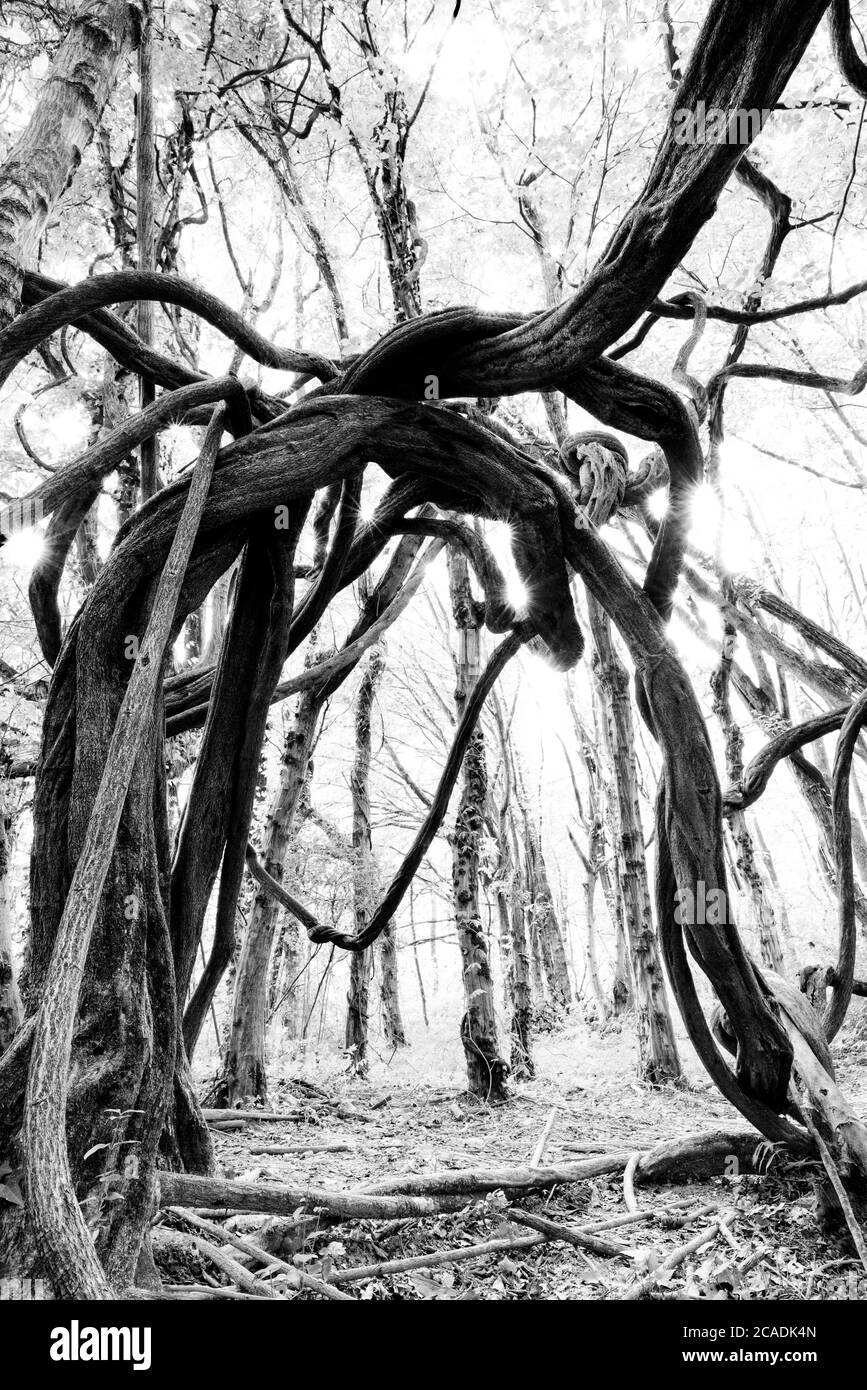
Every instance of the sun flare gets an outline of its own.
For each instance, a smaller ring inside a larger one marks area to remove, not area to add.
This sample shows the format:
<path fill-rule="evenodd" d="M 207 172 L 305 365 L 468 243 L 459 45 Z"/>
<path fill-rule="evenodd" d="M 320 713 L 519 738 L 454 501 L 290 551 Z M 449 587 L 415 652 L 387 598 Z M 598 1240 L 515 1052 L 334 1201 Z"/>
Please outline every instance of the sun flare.
<path fill-rule="evenodd" d="M 6 542 L 0 551 L 0 561 L 4 566 L 28 573 L 33 569 L 45 553 L 46 545 L 44 536 L 38 528 L 31 527 L 15 531 Z"/>

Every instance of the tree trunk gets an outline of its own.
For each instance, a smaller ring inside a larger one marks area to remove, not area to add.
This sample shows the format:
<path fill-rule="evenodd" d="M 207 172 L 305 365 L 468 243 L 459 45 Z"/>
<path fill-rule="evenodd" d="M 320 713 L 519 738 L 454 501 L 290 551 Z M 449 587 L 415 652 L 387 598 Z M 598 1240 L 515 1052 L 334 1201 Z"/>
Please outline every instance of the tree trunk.
<path fill-rule="evenodd" d="M 344 1041 L 345 1048 L 349 1056 L 349 1064 L 351 1073 L 360 1077 L 365 1076 L 367 1069 L 367 1054 L 369 1007 L 369 990 L 372 965 L 372 958 L 369 951 L 352 953 L 350 964 L 350 980 L 347 995 L 347 1014 Z"/>
<path fill-rule="evenodd" d="M 408 1045 L 401 1013 L 398 986 L 398 958 L 394 933 L 394 923 L 390 922 L 379 939 L 380 994 L 383 1032 L 388 1043 L 395 1048 Z"/>
<path fill-rule="evenodd" d="M 776 910 L 779 916 L 781 937 L 784 944 L 784 956 L 786 947 L 791 958 L 795 949 L 785 896 L 782 891 L 773 857 L 764 839 L 758 819 L 753 817 L 752 826 L 752 833 L 759 850 L 767 875 L 775 894 Z"/>
<path fill-rule="evenodd" d="M 535 925 L 529 920 L 529 913 L 530 893 L 525 883 L 522 899 L 522 904 L 526 915 L 525 920 L 527 926 L 531 969 L 531 993 L 534 997 L 537 1007 L 541 1008 L 545 1001 L 545 980 L 538 931 Z"/>
<path fill-rule="evenodd" d="M 523 905 L 523 887 L 520 874 L 509 847 L 504 866 L 506 877 L 505 886 L 501 891 L 503 902 L 501 910 L 505 919 L 503 925 L 504 957 L 508 962 L 507 985 L 511 1006 L 511 1068 L 516 1079 L 532 1079 L 535 1073 L 535 1066 L 532 1054 L 532 1002 L 530 982 L 530 965 L 526 918 Z"/>
<path fill-rule="evenodd" d="M 303 988 L 301 980 L 308 958 L 306 940 L 296 920 L 285 913 L 272 959 L 267 1018 L 276 1013 L 285 1037 L 291 1041 L 300 1037 L 303 1021 Z M 291 848 L 286 863 L 290 869 L 295 865 L 296 854 Z"/>
<path fill-rule="evenodd" d="M 368 924 L 378 892 L 378 878 L 372 843 L 369 777 L 372 752 L 371 719 L 373 706 L 384 669 L 384 651 L 379 643 L 369 654 L 356 697 L 355 726 L 355 755 L 351 779 L 353 826 L 352 831 L 355 929 L 360 934 Z M 367 1068 L 369 1009 L 369 988 L 373 962 L 373 950 L 369 949 L 351 956 L 345 1043 L 354 1073 L 363 1075 Z M 389 941 L 380 940 L 380 962 L 382 973 L 382 1011 L 385 1036 L 395 1046 L 404 1045 L 405 1039 L 397 992 L 397 963 L 390 923 L 387 934 Z"/>
<path fill-rule="evenodd" d="M 586 853 L 581 847 L 573 831 L 569 829 L 569 838 L 584 868 L 583 890 L 585 911 L 585 961 L 599 1022 L 604 1024 L 611 1012 L 611 1005 L 601 983 L 596 942 L 595 908 L 596 890 L 605 851 L 603 826 L 599 810 L 598 763 L 595 747 L 590 743 L 579 717 L 572 687 L 570 682 L 567 686 L 567 697 L 574 727 L 579 756 L 586 774 L 588 806 L 585 810 L 570 764 L 578 814 L 586 829 Z"/>
<path fill-rule="evenodd" d="M 117 552 L 94 588 L 54 675 L 45 720 L 44 751 L 35 795 L 30 1003 L 35 1024 L 21 1138 L 27 1195 L 27 1219 L 60 1296 L 107 1297 L 113 1281 L 123 1287 L 131 1282 L 151 1215 L 156 1155 L 169 1105 L 178 1038 L 177 1009 L 166 909 L 168 843 L 164 777 L 162 688 L 164 655 L 183 612 L 184 579 L 208 493 L 226 415 L 222 406 L 214 413 L 155 594 L 147 584 L 130 585 Z M 130 673 L 125 635 L 146 624 L 145 630 Z M 121 1174 L 126 1179 L 123 1202 L 112 1202 L 112 1188 Z M 97 654 L 104 640 L 112 656 L 109 676 Z M 67 710 L 74 699 L 78 718 L 71 738 Z"/>
<path fill-rule="evenodd" d="M 10 1044 L 22 1021 L 22 1008 L 13 968 L 11 931 L 12 923 L 12 902 L 11 857 L 13 841 L 12 830 L 12 817 L 8 815 L 0 795 L 0 1056 Z"/>
<path fill-rule="evenodd" d="M 597 875 L 612 926 L 614 955 L 608 1014 L 618 1018 L 629 1010 L 632 988 L 627 931 L 625 920 L 627 911 L 621 874 L 618 821 L 619 797 L 616 785 L 617 775 L 609 745 L 606 700 L 594 668 L 593 709 L 595 732 L 599 752 L 594 763 L 595 780 L 594 791 L 596 814 L 599 823 L 598 840 Z M 601 770 L 601 756 L 607 754 L 607 761 L 610 766 L 610 781 L 606 781 Z"/>
<path fill-rule="evenodd" d="M 355 725 L 355 753 L 351 779 L 353 818 L 352 842 L 353 852 L 353 889 L 355 928 L 358 933 L 367 925 L 375 890 L 370 880 L 373 871 L 371 845 L 369 794 L 369 770 L 371 746 L 370 727 L 371 708 L 382 660 L 380 648 L 374 648 L 363 673 L 356 698 Z M 344 1043 L 353 1074 L 363 1076 L 367 1069 L 369 1006 L 369 989 L 373 960 L 373 949 L 351 954 Z"/>
<path fill-rule="evenodd" d="M 425 1029 L 429 1028 L 430 1024 L 427 1007 L 427 1001 L 419 953 L 420 943 L 416 933 L 416 927 L 414 907 L 414 885 L 411 883 L 409 893 L 409 914 L 413 956 Z"/>
<path fill-rule="evenodd" d="M 763 963 L 779 975 L 784 974 L 784 959 L 772 903 L 757 863 L 752 837 L 743 810 L 732 810 L 727 815 L 736 852 L 737 869 L 743 881 L 747 884 Z M 726 620 L 724 627 L 722 652 L 719 664 L 710 679 L 714 698 L 714 711 L 718 718 L 725 742 L 726 772 L 731 785 L 739 786 L 743 775 L 743 735 L 733 716 L 729 694 L 732 659 L 736 637 L 736 629 Z"/>
<path fill-rule="evenodd" d="M 592 597 L 587 596 L 596 653 L 595 668 L 606 725 L 608 750 L 613 768 L 618 875 L 625 937 L 629 950 L 636 1017 L 640 1076 L 656 1084 L 678 1079 L 682 1074 L 653 924 L 640 809 L 636 751 L 628 676 L 615 648 L 610 620 Z"/>
<path fill-rule="evenodd" d="M 78 9 L 47 76 L 33 115 L 0 169 L 0 329 L 17 313 L 24 270 L 33 260 L 44 231 L 94 135 L 104 107 L 115 84 L 120 62 L 134 38 L 134 12 L 127 0 L 84 0 Z"/>
<path fill-rule="evenodd" d="M 226 624 L 232 575 L 228 573 L 220 577 L 207 599 L 205 607 L 208 617 L 207 637 L 202 654 L 203 664 L 209 664 L 217 662 Z"/>
<path fill-rule="evenodd" d="M 461 952 L 466 1009 L 461 1024 L 470 1093 L 491 1101 L 505 1098 L 508 1066 L 499 1054 L 492 977 L 479 906 L 479 857 L 487 791 L 487 777 L 484 733 L 479 722 L 464 756 L 461 796 L 453 835 L 453 903 Z M 468 699 L 480 673 L 480 614 L 471 592 L 467 559 L 453 548 L 449 552 L 449 579 L 458 641 L 455 699 L 457 716 L 460 720 Z"/>
<path fill-rule="evenodd" d="M 498 858 L 494 887 L 500 925 L 499 939 L 506 1005 L 510 1020 L 510 1060 L 512 1073 L 516 1079 L 531 1079 L 535 1071 L 531 1048 L 532 1006 L 527 928 L 523 902 L 523 882 L 519 867 L 518 845 L 510 803 L 516 778 L 506 725 L 499 699 L 494 692 L 491 701 L 500 741 L 505 785 L 503 798 L 498 808 L 496 821 Z"/>
<path fill-rule="evenodd" d="M 152 56 L 153 21 L 152 0 L 142 0 L 140 38 L 138 52 L 138 89 L 136 99 L 136 230 L 139 269 L 151 271 L 155 268 L 155 151 Z M 139 456 L 142 502 L 146 501 L 155 494 L 157 483 L 158 445 L 154 436 L 141 444 Z M 136 317 L 138 335 L 145 344 L 152 345 L 154 337 L 154 302 L 148 298 L 139 302 Z M 138 403 L 143 410 L 155 400 L 155 386 L 149 378 L 141 377 Z"/>
<path fill-rule="evenodd" d="M 232 1020 L 224 1077 L 218 1093 L 218 1103 L 234 1107 L 252 1099 L 267 1100 L 267 1079 L 265 1067 L 265 1022 L 267 999 L 268 970 L 275 930 L 282 909 L 275 898 L 259 888 L 242 947 L 236 975 Z M 266 822 L 263 861 L 265 868 L 279 883 L 283 880 L 285 863 L 300 795 L 303 787 L 321 709 L 321 701 L 316 691 L 310 690 L 301 695 L 294 717 L 286 732 L 279 782 Z M 297 925 L 291 921 L 286 930 L 297 933 Z"/>
<path fill-rule="evenodd" d="M 572 1002 L 572 992 L 565 946 L 554 906 L 539 835 L 525 807 L 524 811 L 526 876 L 529 896 L 531 929 L 537 933 L 541 957 L 551 1001 L 557 1009 L 568 1009 Z"/>
<path fill-rule="evenodd" d="M 584 882 L 585 914 L 585 957 L 593 995 L 595 1001 L 600 1022 L 605 1023 L 611 1011 L 611 1006 L 601 983 L 596 945 L 595 912 L 595 893 L 597 876 L 591 860 L 586 872 Z"/>
<path fill-rule="evenodd" d="M 519 1079 L 531 1079 L 535 1074 L 535 1065 L 532 1053 L 532 1004 L 530 982 L 530 970 L 526 923 L 521 901 L 520 883 L 513 882 L 509 912 L 511 928 L 510 989 L 513 1005 L 511 1031 L 511 1061 L 514 1074 Z"/>
<path fill-rule="evenodd" d="M 98 532 L 97 508 L 95 506 L 90 509 L 80 525 L 76 534 L 76 549 L 80 575 L 86 590 L 90 589 L 96 581 L 101 565 L 97 544 Z"/>

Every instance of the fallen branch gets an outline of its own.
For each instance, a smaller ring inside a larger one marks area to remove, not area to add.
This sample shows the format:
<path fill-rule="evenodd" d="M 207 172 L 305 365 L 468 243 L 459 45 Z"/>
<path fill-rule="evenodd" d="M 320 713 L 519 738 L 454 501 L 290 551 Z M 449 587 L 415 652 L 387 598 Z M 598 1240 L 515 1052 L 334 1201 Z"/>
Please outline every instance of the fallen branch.
<path fill-rule="evenodd" d="M 560 1144 L 563 1151 L 567 1153 L 596 1154 L 607 1154 L 612 1152 L 611 1143 L 577 1142 L 571 1141 Z"/>
<path fill-rule="evenodd" d="M 840 1176 L 837 1166 L 826 1144 L 809 1113 L 809 1105 L 799 1105 L 798 1108 L 808 1129 L 814 1137 L 822 1163 L 827 1173 L 863 1267 L 867 1272 L 867 1247 L 862 1229 L 853 1209 L 851 1201 Z"/>
<path fill-rule="evenodd" d="M 731 1213 L 728 1217 L 715 1223 L 700 1233 L 684 1246 L 673 1252 L 651 1273 L 621 1296 L 621 1301 L 637 1301 L 650 1291 L 661 1278 L 677 1267 L 687 1258 L 703 1246 L 719 1237 L 724 1225 L 736 1218 L 737 1213 Z"/>
<path fill-rule="evenodd" d="M 340 1294 L 327 1283 L 299 1269 L 248 1240 L 224 1229 L 216 1223 L 200 1217 L 180 1207 L 169 1209 L 173 1215 L 206 1232 L 222 1239 L 235 1248 L 271 1268 L 279 1268 L 290 1276 L 290 1282 L 297 1288 L 306 1288 L 334 1301 L 355 1301 L 348 1295 Z"/>
<path fill-rule="evenodd" d="M 606 1257 L 628 1257 L 628 1252 L 624 1246 L 598 1238 L 586 1232 L 516 1208 L 508 1208 L 505 1214 L 510 1220 L 540 1232 L 547 1240 L 567 1242 Z"/>
<path fill-rule="evenodd" d="M 305 1186 L 292 1186 L 281 1184 L 250 1184 L 231 1180 L 164 1172 L 159 1175 L 159 1205 L 217 1209 L 229 1208 L 242 1212 L 293 1215 L 300 1209 L 321 1214 L 339 1220 L 377 1220 L 404 1217 L 424 1217 L 462 1210 L 472 1198 L 465 1196 L 440 1196 L 432 1197 L 367 1195 L 361 1192 L 341 1193 Z"/>
<path fill-rule="evenodd" d="M 207 1108 L 202 1111 L 204 1119 L 209 1122 L 230 1120 L 248 1123 L 259 1122 L 293 1122 L 304 1118 L 304 1112 L 300 1110 L 283 1113 L 253 1110 L 246 1110 L 218 1109 Z M 318 1101 L 310 1101 L 309 1106 L 323 1103 Z"/>
<path fill-rule="evenodd" d="M 821 1064 L 809 1043 L 789 1016 L 784 1000 L 780 1012 L 781 1021 L 792 1043 L 794 1055 L 794 1064 L 808 1094 L 810 1103 L 819 1114 L 841 1156 L 852 1163 L 863 1178 L 867 1178 L 867 1128 L 855 1113 L 833 1078 Z"/>
<path fill-rule="evenodd" d="M 687 1135 L 675 1140 L 662 1141 L 642 1156 L 635 1170 L 635 1183 L 654 1183 L 680 1178 L 691 1178 L 724 1174 L 727 1162 L 733 1157 L 737 1159 L 741 1171 L 754 1171 L 753 1156 L 762 1139 L 755 1130 L 740 1129 Z"/>
<path fill-rule="evenodd" d="M 547 1243 L 547 1237 L 540 1235 L 533 1236 L 497 1239 L 485 1243 L 369 1265 L 350 1268 L 332 1274 L 331 1279 L 333 1285 L 359 1281 L 407 1271 L 435 1267 L 440 1265 L 484 1258 L 509 1251 L 528 1249 Z"/>
<path fill-rule="evenodd" d="M 280 1144 L 251 1146 L 248 1151 L 252 1155 L 288 1155 L 312 1152 L 317 1153 L 340 1152 L 354 1151 L 355 1145 L 343 1140 L 333 1140 L 320 1143 L 303 1141 L 293 1144 Z"/>
<path fill-rule="evenodd" d="M 672 1204 L 671 1208 L 663 1210 L 649 1208 L 583 1226 L 579 1229 L 586 1234 L 601 1232 L 634 1224 L 657 1220 L 665 1229 L 682 1227 L 701 1217 L 705 1217 L 716 1210 L 716 1204 L 707 1204 L 686 1212 L 678 1213 L 676 1209 L 677 1204 Z"/>
<path fill-rule="evenodd" d="M 192 1234 L 185 1237 L 199 1252 L 205 1256 L 240 1289 L 244 1292 L 273 1299 L 284 1297 L 276 1290 L 258 1280 L 229 1255 L 227 1251 L 219 1248 L 198 1235 Z"/>
<path fill-rule="evenodd" d="M 498 1190 L 513 1191 L 535 1191 L 561 1183 L 572 1183 L 589 1178 L 622 1171 L 628 1161 L 628 1154 L 609 1153 L 608 1155 L 586 1159 L 581 1161 L 542 1168 L 519 1168 L 448 1170 L 424 1175 L 406 1175 L 385 1179 L 356 1190 L 367 1195 L 394 1193 L 413 1194 L 462 1194 L 469 1196 Z"/>
<path fill-rule="evenodd" d="M 543 1155 L 559 1109 L 555 1105 L 548 1116 L 530 1161 L 530 1167 L 535 1169 L 541 1166 Z"/>
<path fill-rule="evenodd" d="M 273 1301 L 269 1294 L 260 1294 L 254 1295 L 242 1292 L 234 1288 L 195 1285 L 166 1285 L 158 1292 L 136 1288 L 127 1289 L 122 1293 L 122 1298 L 138 1301 L 197 1301 L 220 1300 L 255 1301 Z"/>
<path fill-rule="evenodd" d="M 639 1211 L 634 1189 L 634 1179 L 637 1168 L 643 1156 L 641 1151 L 636 1151 L 630 1158 L 623 1175 L 623 1194 L 628 1213 L 633 1214 Z"/>

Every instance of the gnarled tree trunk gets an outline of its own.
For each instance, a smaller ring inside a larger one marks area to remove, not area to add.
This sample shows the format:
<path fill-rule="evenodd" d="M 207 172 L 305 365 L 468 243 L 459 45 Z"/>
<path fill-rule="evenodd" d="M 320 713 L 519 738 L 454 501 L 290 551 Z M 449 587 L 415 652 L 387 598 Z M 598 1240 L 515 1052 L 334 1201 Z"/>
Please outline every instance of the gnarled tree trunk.
<path fill-rule="evenodd" d="M 355 755 L 350 781 L 352 799 L 353 897 L 356 934 L 362 932 L 368 923 L 374 897 L 372 847 L 370 821 L 369 776 L 371 749 L 370 721 L 374 694 L 381 670 L 382 654 L 374 649 L 363 673 L 356 698 L 355 719 Z M 345 1031 L 345 1044 L 352 1071 L 362 1077 L 367 1071 L 367 1059 L 370 983 L 373 964 L 373 947 L 351 955 Z"/>
<path fill-rule="evenodd" d="M 726 813 L 735 847 L 737 868 L 747 885 L 763 963 L 771 970 L 781 975 L 785 972 L 783 952 L 772 903 L 757 863 L 753 839 L 743 810 L 734 809 Z M 743 776 L 743 736 L 732 712 L 729 694 L 732 658 L 736 636 L 735 628 L 728 621 L 724 625 L 722 651 L 719 663 L 711 678 L 715 710 L 725 741 L 726 772 L 731 784 L 738 786 Z"/>
<path fill-rule="evenodd" d="M 0 1055 L 9 1046 L 19 1027 L 22 1019 L 22 1007 L 14 972 L 12 953 L 12 884 L 11 879 L 12 819 L 7 812 L 0 787 Z"/>
<path fill-rule="evenodd" d="M 479 905 L 479 857 L 487 792 L 487 776 L 484 733 L 478 724 L 465 753 L 460 801 L 453 833 L 453 904 L 462 960 L 465 1007 L 461 1028 L 470 1092 L 486 1100 L 503 1099 L 508 1068 L 499 1052 L 491 970 Z M 469 572 L 465 556 L 452 548 L 449 553 L 449 578 L 457 640 L 455 703 L 459 719 L 480 673 L 480 615 L 470 587 Z"/>
<path fill-rule="evenodd" d="M 609 618 L 591 596 L 588 603 L 596 653 L 600 700 L 607 727 L 607 747 L 612 762 L 617 839 L 617 866 L 625 935 L 629 950 L 639 1054 L 639 1072 L 643 1079 L 656 1083 L 677 1080 L 682 1074 L 652 918 L 639 799 L 637 763 L 628 678 L 615 647 Z"/>
<path fill-rule="evenodd" d="M 41 237 L 95 133 L 102 111 L 113 89 L 122 57 L 134 40 L 135 11 L 127 0 L 83 0 L 57 53 L 30 121 L 0 168 L 0 329 L 14 317 L 20 300 L 23 271 L 32 263 Z"/>
<path fill-rule="evenodd" d="M 572 1002 L 572 991 L 565 945 L 553 901 L 539 833 L 526 808 L 522 808 L 524 821 L 526 877 L 529 900 L 530 928 L 537 936 L 550 999 L 556 1009 L 568 1009 Z"/>
<path fill-rule="evenodd" d="M 231 1026 L 224 1074 L 218 1094 L 218 1103 L 234 1106 L 251 1099 L 267 1101 L 267 1078 L 265 1066 L 265 1024 L 269 964 L 275 932 L 281 911 L 278 901 L 260 888 L 257 892 L 237 966 Z M 321 710 L 321 702 L 316 691 L 310 690 L 300 696 L 295 714 L 286 731 L 278 786 L 266 821 L 263 857 L 265 868 L 279 883 L 283 881 L 285 861 Z M 293 921 L 286 929 L 293 932 L 298 929 Z"/>

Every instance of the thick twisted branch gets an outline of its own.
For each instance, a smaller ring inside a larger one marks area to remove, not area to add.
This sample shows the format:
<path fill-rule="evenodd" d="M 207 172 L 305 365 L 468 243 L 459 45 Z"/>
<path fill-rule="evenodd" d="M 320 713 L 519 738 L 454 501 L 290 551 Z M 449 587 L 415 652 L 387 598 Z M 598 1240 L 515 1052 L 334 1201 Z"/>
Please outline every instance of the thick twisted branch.
<path fill-rule="evenodd" d="M 849 783 L 853 755 L 859 734 L 867 719 L 867 691 L 850 708 L 843 723 L 837 745 L 832 778 L 832 802 L 834 822 L 834 846 L 838 886 L 839 936 L 838 959 L 832 978 L 832 995 L 823 1021 L 826 1038 L 831 1041 L 843 1023 L 851 998 L 856 954 L 855 890 L 852 848 L 852 829 L 849 799 Z"/>
<path fill-rule="evenodd" d="M 858 53 L 854 43 L 849 0 L 832 0 L 829 17 L 831 39 L 835 57 L 843 77 L 861 97 L 867 99 L 867 65 Z"/>
<path fill-rule="evenodd" d="M 774 771 L 780 762 L 813 741 L 841 728 L 852 707 L 847 704 L 787 729 L 769 741 L 749 763 L 739 784 L 733 786 L 725 791 L 723 805 L 726 812 L 733 810 L 745 810 L 759 800 L 766 788 Z"/>
<path fill-rule="evenodd" d="M 156 300 L 188 309 L 222 332 L 254 360 L 265 366 L 287 371 L 308 373 L 324 381 L 333 378 L 336 368 L 331 360 L 317 354 L 278 347 L 256 331 L 250 323 L 211 293 L 180 277 L 152 271 L 116 271 L 94 277 L 58 291 L 21 315 L 0 335 L 0 385 L 30 350 L 59 329 L 104 306 L 132 300 Z"/>

